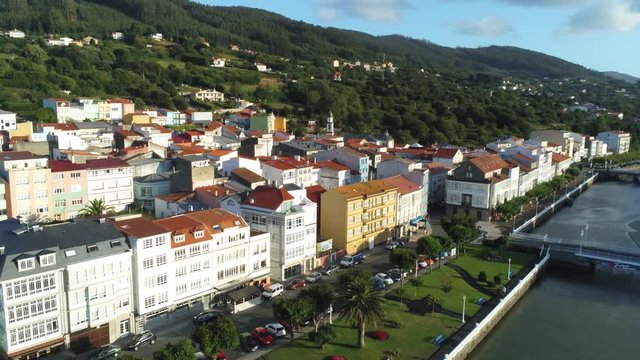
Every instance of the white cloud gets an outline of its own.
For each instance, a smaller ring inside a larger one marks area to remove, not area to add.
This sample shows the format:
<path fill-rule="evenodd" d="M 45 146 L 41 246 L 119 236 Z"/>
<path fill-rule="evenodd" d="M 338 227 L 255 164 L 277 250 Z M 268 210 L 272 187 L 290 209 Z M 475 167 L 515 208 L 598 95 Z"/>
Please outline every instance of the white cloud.
<path fill-rule="evenodd" d="M 409 0 L 316 0 L 318 18 L 325 21 L 334 21 L 343 16 L 355 17 L 362 18 L 369 21 L 398 21 L 402 19 L 405 11 L 411 7 Z"/>
<path fill-rule="evenodd" d="M 634 0 L 605 0 L 586 7 L 578 11 L 570 17 L 566 26 L 561 29 L 560 33 L 569 34 L 583 34 L 598 31 L 631 32 L 636 29 L 640 24 L 640 1 Z"/>
<path fill-rule="evenodd" d="M 469 35 L 485 37 L 498 37 L 514 31 L 509 19 L 498 17 L 486 17 L 478 21 L 460 21 L 452 23 L 451 25 L 456 33 L 465 35 Z"/>

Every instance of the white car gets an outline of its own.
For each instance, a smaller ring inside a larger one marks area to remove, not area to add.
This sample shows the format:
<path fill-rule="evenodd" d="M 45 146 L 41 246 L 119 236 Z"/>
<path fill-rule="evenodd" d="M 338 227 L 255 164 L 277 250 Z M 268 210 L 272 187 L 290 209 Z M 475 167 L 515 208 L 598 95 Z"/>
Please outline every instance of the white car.
<path fill-rule="evenodd" d="M 281 324 L 277 323 L 270 323 L 265 326 L 265 327 L 268 333 L 276 337 L 282 337 L 286 335 L 287 334 L 285 329 Z"/>
<path fill-rule="evenodd" d="M 417 263 L 420 268 L 424 268 L 423 269 L 428 267 L 429 266 L 427 262 L 423 260 L 418 260 L 418 262 Z"/>
<path fill-rule="evenodd" d="M 375 277 L 383 281 L 386 285 L 390 285 L 394 282 L 392 278 L 388 275 L 384 273 L 379 273 L 375 275 Z"/>
<path fill-rule="evenodd" d="M 305 278 L 305 282 L 310 283 L 314 283 L 319 280 L 321 279 L 322 275 L 320 272 L 314 272 Z"/>
<path fill-rule="evenodd" d="M 390 242 L 384 247 L 388 250 L 392 250 L 396 248 L 401 245 L 398 242 L 394 241 Z"/>

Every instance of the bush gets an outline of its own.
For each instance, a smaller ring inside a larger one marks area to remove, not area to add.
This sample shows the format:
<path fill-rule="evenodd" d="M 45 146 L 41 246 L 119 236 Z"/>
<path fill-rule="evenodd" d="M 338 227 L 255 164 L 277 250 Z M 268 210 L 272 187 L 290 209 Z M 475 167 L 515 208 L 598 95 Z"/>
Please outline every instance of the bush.
<path fill-rule="evenodd" d="M 451 279 L 447 276 L 446 276 L 441 279 L 441 290 L 442 288 L 443 292 L 448 293 L 453 289 L 453 284 Z"/>
<path fill-rule="evenodd" d="M 369 333 L 369 337 L 370 337 L 376 340 L 386 341 L 389 337 L 389 335 L 386 331 L 382 330 L 374 330 Z"/>
<path fill-rule="evenodd" d="M 489 281 L 487 283 L 487 287 L 493 288 L 495 286 L 493 282 Z"/>
<path fill-rule="evenodd" d="M 500 275 L 495 275 L 493 279 L 495 284 L 499 285 L 500 284 L 502 283 L 502 280 Z"/>
<path fill-rule="evenodd" d="M 487 281 L 487 277 L 486 272 L 482 271 L 478 274 L 478 281 L 483 282 Z"/>
<path fill-rule="evenodd" d="M 328 360 L 346 360 L 348 359 L 344 356 L 340 355 L 332 355 L 325 358 Z"/>

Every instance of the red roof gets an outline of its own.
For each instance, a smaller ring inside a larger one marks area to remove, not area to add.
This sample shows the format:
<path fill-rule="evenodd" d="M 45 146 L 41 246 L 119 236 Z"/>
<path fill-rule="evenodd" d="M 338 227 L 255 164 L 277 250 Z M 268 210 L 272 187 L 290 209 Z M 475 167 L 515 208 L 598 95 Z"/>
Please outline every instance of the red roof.
<path fill-rule="evenodd" d="M 70 161 L 66 160 L 49 160 L 48 163 L 52 173 L 74 171 L 85 170 L 85 166 L 82 164 L 75 164 Z"/>
<path fill-rule="evenodd" d="M 485 155 L 470 159 L 469 161 L 474 165 L 481 171 L 484 173 L 488 173 L 504 168 L 510 168 L 509 164 L 504 161 L 500 157 L 491 155 Z"/>
<path fill-rule="evenodd" d="M 276 210 L 284 201 L 293 200 L 294 198 L 286 189 L 264 186 L 260 186 L 250 192 L 244 200 L 243 204 L 251 206 Z"/>
<path fill-rule="evenodd" d="M 152 221 L 146 219 L 142 217 L 138 217 L 140 218 L 136 218 L 114 222 L 113 225 L 121 231 L 126 233 L 137 238 L 145 238 L 169 232 L 168 230 L 157 224 Z"/>
<path fill-rule="evenodd" d="M 450 171 L 452 169 L 441 163 L 437 162 L 433 162 L 431 163 L 425 163 L 424 162 L 423 167 L 429 169 L 430 174 L 437 174 Z"/>
<path fill-rule="evenodd" d="M 124 137 L 130 137 L 128 136 L 135 137 L 140 137 L 140 135 L 135 132 L 130 130 L 118 129 L 115 132 L 118 134 L 122 135 Z"/>
<path fill-rule="evenodd" d="M 217 197 L 222 196 L 228 195 L 230 193 L 235 193 L 235 191 L 226 188 L 222 186 L 216 185 L 212 185 L 210 186 L 199 187 L 194 190 L 198 193 L 204 193 L 208 195 Z"/>
<path fill-rule="evenodd" d="M 420 190 L 420 187 L 416 184 L 410 181 L 401 175 L 397 175 L 392 177 L 387 178 L 383 179 L 385 180 L 398 188 L 398 194 L 404 195 L 412 193 Z"/>
<path fill-rule="evenodd" d="M 351 169 L 335 161 L 331 160 L 324 160 L 326 161 L 322 161 L 314 163 L 313 166 L 316 168 L 326 168 L 331 169 L 335 171 L 348 171 Z"/>
<path fill-rule="evenodd" d="M 453 158 L 459 151 L 459 149 L 455 148 L 438 148 L 433 156 L 434 158 L 438 158 L 453 159 Z"/>
<path fill-rule="evenodd" d="M 311 186 L 306 187 L 307 198 L 315 203 L 319 203 L 320 202 L 321 194 L 327 191 L 320 185 L 313 185 Z"/>
<path fill-rule="evenodd" d="M 557 163 L 569 160 L 571 159 L 570 157 L 556 152 L 552 152 L 552 163 Z"/>
<path fill-rule="evenodd" d="M 211 121 L 207 127 L 207 130 L 212 131 L 224 126 L 224 124 L 218 121 Z"/>
<path fill-rule="evenodd" d="M 114 103 L 129 104 L 133 104 L 133 101 L 129 99 L 117 98 L 113 98 L 115 99 L 109 99 L 109 103 Z"/>
<path fill-rule="evenodd" d="M 208 154 L 212 156 L 219 157 L 227 155 L 232 153 L 236 151 L 235 150 L 221 149 L 215 149 L 207 151 L 207 155 Z"/>
<path fill-rule="evenodd" d="M 196 195 L 196 191 L 191 191 L 193 192 L 175 192 L 159 196 L 157 198 L 167 202 L 178 202 L 186 200 L 190 200 L 194 198 Z"/>
<path fill-rule="evenodd" d="M 243 167 L 240 167 L 233 170 L 232 171 L 232 175 L 233 175 L 251 184 L 261 182 L 266 182 L 266 179 L 252 171 L 248 169 Z"/>
<path fill-rule="evenodd" d="M 99 169 L 112 168 L 131 167 L 128 163 L 118 158 L 107 158 L 103 159 L 94 159 L 86 161 L 86 168 L 92 170 Z"/>
<path fill-rule="evenodd" d="M 78 128 L 72 123 L 40 123 L 36 125 L 38 126 L 37 127 L 45 128 L 46 127 L 52 127 L 57 130 L 69 131 L 78 130 Z"/>
<path fill-rule="evenodd" d="M 279 157 L 276 159 L 263 162 L 263 165 L 267 165 L 274 168 L 281 170 L 290 170 L 300 168 L 310 167 L 314 165 L 310 164 L 306 158 L 299 158 L 302 160 L 297 160 L 293 158 L 287 157 Z"/>

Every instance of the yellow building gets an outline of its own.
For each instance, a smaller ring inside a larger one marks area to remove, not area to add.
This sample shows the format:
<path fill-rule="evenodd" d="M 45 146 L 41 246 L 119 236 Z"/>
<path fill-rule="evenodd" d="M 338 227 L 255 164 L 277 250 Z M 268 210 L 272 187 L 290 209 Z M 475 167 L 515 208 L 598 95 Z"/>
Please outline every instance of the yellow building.
<path fill-rule="evenodd" d="M 385 180 L 376 180 L 367 182 L 348 185 L 339 187 L 327 191 L 321 195 L 321 235 L 325 238 L 332 238 L 334 247 L 339 250 L 344 249 L 350 254 L 370 248 L 390 240 L 396 223 L 397 205 L 397 187 Z"/>
<path fill-rule="evenodd" d="M 33 123 L 29 121 L 25 122 L 17 123 L 16 126 L 17 128 L 14 130 L 9 130 L 10 137 L 28 137 L 30 140 L 33 132 Z"/>
<path fill-rule="evenodd" d="M 272 133 L 276 131 L 285 132 L 287 131 L 287 119 L 281 116 L 277 116 L 272 113 L 264 115 L 258 115 L 251 117 L 250 122 L 250 129 L 253 130 L 263 131 L 268 133 Z"/>
<path fill-rule="evenodd" d="M 126 124 L 150 124 L 152 123 L 151 118 L 151 116 L 145 113 L 139 112 L 135 112 L 124 115 L 124 119 L 123 123 Z"/>
<path fill-rule="evenodd" d="M 47 158 L 43 156 L 36 156 L 29 152 L 23 151 L 12 151 L 8 152 L 0 152 L 0 175 L 6 183 L 6 198 L 7 216 L 15 218 L 19 216 L 27 218 L 31 215 L 36 215 L 42 218 L 50 218 L 52 206 L 52 190 L 49 186 L 52 180 L 51 171 L 49 167 Z"/>

